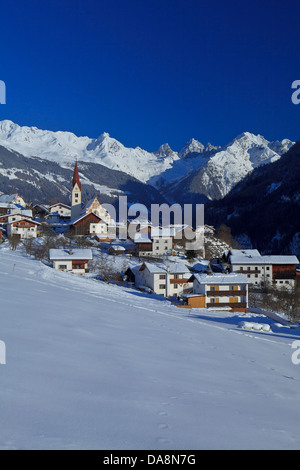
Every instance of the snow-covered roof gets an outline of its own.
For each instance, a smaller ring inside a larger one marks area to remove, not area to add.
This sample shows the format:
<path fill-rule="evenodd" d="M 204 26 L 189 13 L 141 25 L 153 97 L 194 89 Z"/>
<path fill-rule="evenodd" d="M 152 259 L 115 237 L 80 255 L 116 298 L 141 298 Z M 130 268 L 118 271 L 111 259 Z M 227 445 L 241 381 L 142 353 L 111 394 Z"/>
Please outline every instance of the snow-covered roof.
<path fill-rule="evenodd" d="M 24 217 L 20 217 L 22 218 L 15 220 L 8 223 L 8 225 L 19 223 L 19 222 L 24 221 L 35 224 L 36 225 L 41 225 L 40 222 L 38 222 L 29 218 Z M 10 215 L 14 215 L 16 214 L 12 214 Z"/>
<path fill-rule="evenodd" d="M 17 205 L 13 203 L 1 202 L 0 203 L 0 208 L 3 208 L 8 209 L 8 208 L 12 209 L 17 207 Z"/>
<path fill-rule="evenodd" d="M 124 247 L 120 245 L 111 245 L 110 248 L 111 249 L 115 251 L 124 251 L 126 250 L 125 247 Z"/>
<path fill-rule="evenodd" d="M 203 272 L 209 268 L 210 264 L 211 263 L 207 260 L 204 260 L 200 262 L 196 262 L 190 266 L 191 271 L 198 272 Z"/>
<path fill-rule="evenodd" d="M 14 203 L 15 199 L 18 197 L 20 197 L 17 193 L 9 195 L 5 194 L 0 195 L 0 202 L 7 203 Z"/>
<path fill-rule="evenodd" d="M 52 260 L 84 260 L 88 259 L 90 260 L 93 258 L 91 249 L 70 249 L 72 250 L 64 249 L 49 249 L 49 259 Z"/>
<path fill-rule="evenodd" d="M 98 215 L 93 212 L 87 212 L 89 213 L 84 213 L 79 216 L 71 221 L 72 224 L 74 224 L 86 217 L 90 216 L 92 214 L 99 219 L 99 223 L 102 223 L 107 225 L 107 223 L 101 219 Z"/>
<path fill-rule="evenodd" d="M 196 279 L 199 284 L 234 284 L 248 284 L 252 282 L 245 276 L 246 275 L 235 273 L 223 274 L 219 274 L 219 273 L 208 275 L 210 274 L 202 274 L 196 273 L 198 274 L 194 274 L 194 278 Z"/>
<path fill-rule="evenodd" d="M 259 251 L 256 249 L 241 249 L 243 250 L 237 249 L 230 249 L 231 256 L 232 255 L 238 255 L 247 257 L 252 256 L 261 256 Z"/>
<path fill-rule="evenodd" d="M 231 264 L 246 264 L 257 265 L 261 264 L 265 265 L 282 264 L 290 264 L 294 265 L 300 263 L 297 257 L 293 255 L 265 255 L 259 256 L 231 255 L 230 260 Z"/>
<path fill-rule="evenodd" d="M 49 206 L 49 210 L 50 209 L 57 206 L 61 206 L 66 208 L 71 209 L 71 206 L 67 205 L 68 204 L 60 203 L 59 202 L 54 204 L 53 204 Z M 42 207 L 41 205 L 40 207 Z"/>
<path fill-rule="evenodd" d="M 138 232 L 136 234 L 135 232 L 134 241 L 136 243 L 151 243 L 151 239 L 149 237 L 148 233 L 144 233 Z"/>
<path fill-rule="evenodd" d="M 169 227 L 162 227 L 164 228 L 158 227 L 152 227 L 151 230 L 151 237 L 154 238 L 158 237 L 165 238 L 169 238 L 174 236 L 175 234 L 175 228 Z"/>
<path fill-rule="evenodd" d="M 17 216 L 19 215 L 28 218 L 32 218 L 33 214 L 32 215 L 32 210 L 28 209 L 21 209 L 20 211 L 9 214 L 6 214 L 8 217 Z"/>
<path fill-rule="evenodd" d="M 158 273 L 162 273 L 164 274 L 168 272 L 171 274 L 175 274 L 184 273 L 190 274 L 190 272 L 187 266 L 183 263 L 170 263 L 168 266 L 164 264 L 160 264 L 154 263 L 145 262 L 143 263 L 149 271 L 150 272 L 154 274 Z"/>

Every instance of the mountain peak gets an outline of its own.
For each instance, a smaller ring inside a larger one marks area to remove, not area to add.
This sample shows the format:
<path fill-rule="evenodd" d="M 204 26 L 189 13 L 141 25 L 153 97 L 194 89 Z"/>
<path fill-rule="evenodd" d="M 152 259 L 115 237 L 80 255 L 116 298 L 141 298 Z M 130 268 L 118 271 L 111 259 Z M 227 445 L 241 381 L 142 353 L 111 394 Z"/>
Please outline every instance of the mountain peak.
<path fill-rule="evenodd" d="M 203 152 L 205 148 L 205 146 L 200 142 L 193 138 L 191 138 L 179 152 L 179 154 L 178 152 L 180 158 L 183 158 L 189 154 L 198 154 Z"/>
<path fill-rule="evenodd" d="M 154 153 L 155 155 L 160 156 L 173 156 L 176 154 L 171 148 L 168 143 L 163 143 Z"/>

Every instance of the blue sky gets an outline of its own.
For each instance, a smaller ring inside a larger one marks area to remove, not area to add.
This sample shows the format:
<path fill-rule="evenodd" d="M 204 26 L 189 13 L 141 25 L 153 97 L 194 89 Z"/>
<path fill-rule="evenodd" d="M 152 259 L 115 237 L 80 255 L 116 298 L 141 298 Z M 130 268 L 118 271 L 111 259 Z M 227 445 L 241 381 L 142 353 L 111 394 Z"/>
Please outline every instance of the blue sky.
<path fill-rule="evenodd" d="M 300 1 L 261 0 L 257 1 L 148 0 L 20 1 L 1 3 L 0 80 L 5 81 L 7 89 L 7 104 L 0 106 L 0 119 L 10 119 L 16 123 L 52 130 L 67 130 L 79 135 L 98 136 L 103 132 L 108 132 L 127 146 L 138 146 L 153 151 L 166 141 L 175 150 L 179 150 L 192 136 L 202 142 L 223 145 L 244 131 L 262 134 L 269 140 L 286 138 L 300 140 L 300 105 L 294 105 L 291 100 L 293 80 L 300 80 L 300 38 L 299 29 Z"/>

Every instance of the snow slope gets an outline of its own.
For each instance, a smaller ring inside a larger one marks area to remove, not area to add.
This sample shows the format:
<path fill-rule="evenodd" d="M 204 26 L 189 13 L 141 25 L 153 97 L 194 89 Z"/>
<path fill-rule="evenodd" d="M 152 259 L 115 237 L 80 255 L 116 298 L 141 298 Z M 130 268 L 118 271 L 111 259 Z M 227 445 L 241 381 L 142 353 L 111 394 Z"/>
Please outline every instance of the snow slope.
<path fill-rule="evenodd" d="M 25 257 L 21 251 L 12 252 L 2 244 L 0 251 L 0 274 L 2 290 L 0 322 L 0 339 L 6 343 L 6 365 L 0 365 L 1 382 L 0 395 L 0 449 L 7 449 L 241 449 L 299 449 L 300 368 L 291 361 L 291 342 L 299 337 L 299 329 L 292 330 L 259 316 L 227 314 L 202 310 L 188 311 L 130 289 L 101 283 L 92 279 L 55 271 L 35 260 Z M 270 323 L 273 333 L 256 333 L 238 328 L 240 320 Z"/>

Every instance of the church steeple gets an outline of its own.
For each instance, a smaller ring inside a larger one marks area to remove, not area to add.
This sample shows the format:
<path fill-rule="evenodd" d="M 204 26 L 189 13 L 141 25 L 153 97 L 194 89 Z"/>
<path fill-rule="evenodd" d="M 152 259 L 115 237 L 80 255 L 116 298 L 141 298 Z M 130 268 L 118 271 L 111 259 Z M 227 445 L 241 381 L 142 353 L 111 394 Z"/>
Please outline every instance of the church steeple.
<path fill-rule="evenodd" d="M 72 182 L 72 186 L 71 207 L 71 220 L 73 220 L 80 216 L 81 212 L 81 184 L 79 176 L 77 160 L 76 159 L 75 165 Z"/>
<path fill-rule="evenodd" d="M 77 160 L 76 159 L 75 165 L 73 177 L 72 184 L 73 189 L 75 185 L 77 183 L 79 189 L 81 190 L 81 184 L 79 176 Z"/>

